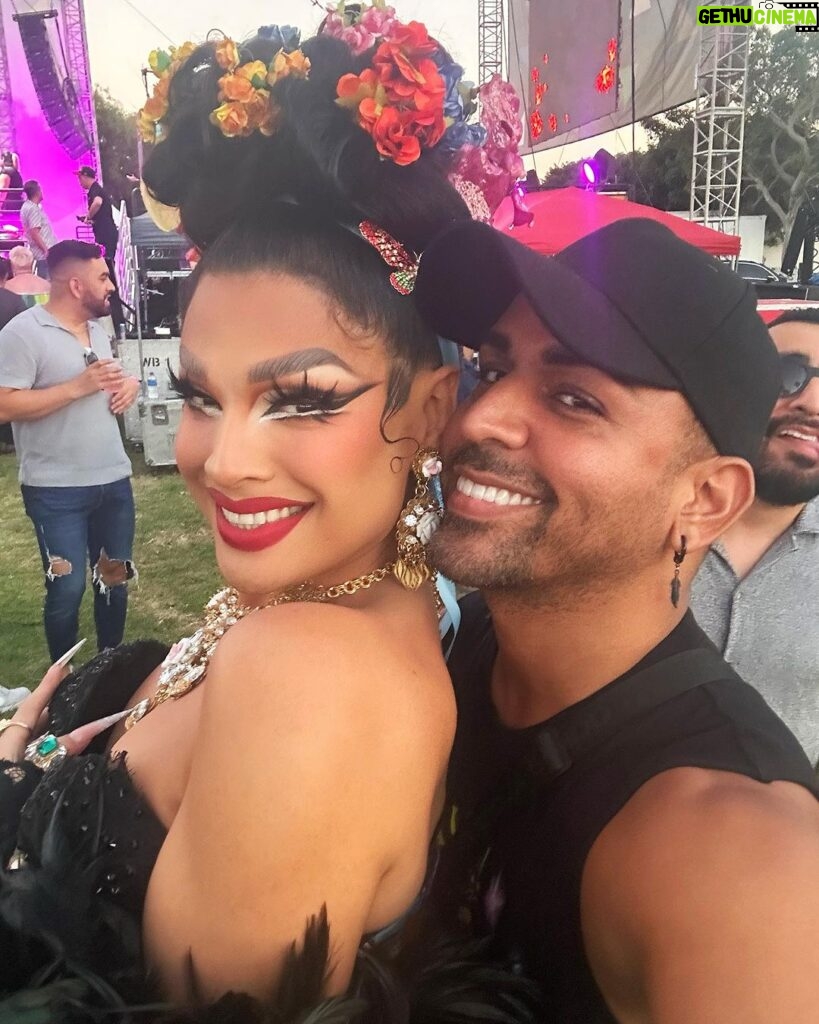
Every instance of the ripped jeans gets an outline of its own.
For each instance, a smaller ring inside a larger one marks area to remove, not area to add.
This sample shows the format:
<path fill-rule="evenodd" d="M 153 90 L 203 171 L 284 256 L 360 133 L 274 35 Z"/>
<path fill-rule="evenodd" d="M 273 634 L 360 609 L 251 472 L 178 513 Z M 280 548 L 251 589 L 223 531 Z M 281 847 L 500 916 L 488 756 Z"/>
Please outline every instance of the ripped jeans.
<path fill-rule="evenodd" d="M 94 615 L 99 650 L 116 646 L 123 640 L 128 600 L 127 581 L 136 575 L 131 559 L 135 527 L 135 511 L 130 478 L 125 478 L 109 484 L 72 487 L 45 487 L 21 485 L 25 511 L 34 524 L 45 573 L 46 595 L 44 609 L 45 632 L 52 664 L 77 642 L 79 611 L 86 585 L 86 558 L 91 563 L 94 592 Z"/>

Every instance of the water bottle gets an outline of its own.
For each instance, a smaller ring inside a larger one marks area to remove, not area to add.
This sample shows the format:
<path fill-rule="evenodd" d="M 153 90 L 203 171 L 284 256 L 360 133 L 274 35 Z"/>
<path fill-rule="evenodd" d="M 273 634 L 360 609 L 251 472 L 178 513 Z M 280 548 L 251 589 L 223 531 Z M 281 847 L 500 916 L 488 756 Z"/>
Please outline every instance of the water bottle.
<path fill-rule="evenodd" d="M 160 398 L 158 381 L 156 376 L 153 371 L 150 371 L 147 377 L 146 383 L 147 401 L 156 401 Z"/>

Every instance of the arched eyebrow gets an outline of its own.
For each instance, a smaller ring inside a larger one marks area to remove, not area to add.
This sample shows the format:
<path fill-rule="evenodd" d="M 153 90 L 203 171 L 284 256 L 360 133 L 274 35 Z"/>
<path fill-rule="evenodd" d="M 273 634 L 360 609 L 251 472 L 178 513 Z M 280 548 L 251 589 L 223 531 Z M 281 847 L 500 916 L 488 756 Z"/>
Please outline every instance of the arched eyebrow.
<path fill-rule="evenodd" d="M 314 347 L 315 348 L 302 349 L 258 363 L 249 370 L 248 379 L 250 383 L 261 383 L 276 379 L 280 377 L 305 372 L 315 367 L 330 365 L 341 369 L 353 374 L 351 367 L 337 354 L 324 348 Z"/>
<path fill-rule="evenodd" d="M 248 374 L 248 380 L 250 384 L 264 383 L 284 376 L 303 373 L 314 367 L 323 366 L 334 366 L 352 374 L 353 370 L 340 356 L 329 350 L 318 347 L 299 350 L 266 360 L 251 367 Z M 183 344 L 180 348 L 180 363 L 187 375 L 201 381 L 207 381 L 207 373 L 205 365 Z"/>

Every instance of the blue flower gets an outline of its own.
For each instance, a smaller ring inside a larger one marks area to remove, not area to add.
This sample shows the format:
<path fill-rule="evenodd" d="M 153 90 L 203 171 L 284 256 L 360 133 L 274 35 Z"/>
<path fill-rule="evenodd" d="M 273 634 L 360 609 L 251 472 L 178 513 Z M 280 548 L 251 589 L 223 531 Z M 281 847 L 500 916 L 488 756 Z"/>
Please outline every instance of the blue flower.
<path fill-rule="evenodd" d="M 277 48 L 282 49 L 287 53 L 292 52 L 298 49 L 300 45 L 300 29 L 289 25 L 279 26 L 274 24 L 260 27 L 257 34 L 262 38 L 270 40 Z"/>
<path fill-rule="evenodd" d="M 481 124 L 470 124 L 463 121 L 454 123 L 449 127 L 439 143 L 439 147 L 444 151 L 455 151 L 466 145 L 470 145 L 478 147 L 482 146 L 486 140 L 487 134 L 486 130 Z"/>
<path fill-rule="evenodd" d="M 446 92 L 444 102 L 444 116 L 457 122 L 464 118 L 464 107 L 460 89 L 460 85 L 464 70 L 460 65 L 444 57 L 443 52 L 438 50 L 434 58 L 446 87 Z"/>

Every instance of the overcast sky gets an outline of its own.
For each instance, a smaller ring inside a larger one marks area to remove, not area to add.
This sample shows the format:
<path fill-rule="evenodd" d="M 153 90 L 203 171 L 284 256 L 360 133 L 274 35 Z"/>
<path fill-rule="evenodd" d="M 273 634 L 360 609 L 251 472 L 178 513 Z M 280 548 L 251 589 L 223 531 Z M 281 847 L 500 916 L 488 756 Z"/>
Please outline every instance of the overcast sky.
<path fill-rule="evenodd" d="M 322 11 L 309 0 L 85 0 L 90 63 L 93 83 L 107 89 L 129 109 L 138 109 L 146 99 L 140 71 L 151 49 L 169 44 L 203 40 L 211 29 L 218 28 L 233 38 L 241 39 L 253 34 L 260 25 L 272 23 L 296 25 L 301 28 L 303 37 L 311 35 L 322 17 Z M 395 4 L 403 21 L 420 19 L 465 68 L 467 78 L 477 78 L 478 44 L 478 0 L 399 0 Z M 615 153 L 628 151 L 631 141 L 630 128 L 572 145 L 547 151 L 537 156 L 538 171 L 542 174 L 552 165 L 579 158 L 593 152 L 601 145 Z M 638 128 L 638 146 L 643 144 L 643 134 Z M 528 167 L 530 158 L 523 156 Z"/>
<path fill-rule="evenodd" d="M 92 78 L 127 106 L 136 109 L 145 101 L 140 71 L 151 49 L 173 42 L 179 44 L 187 40 L 202 41 L 211 29 L 217 28 L 234 38 L 241 39 L 253 34 L 260 25 L 272 23 L 296 25 L 302 29 L 303 38 L 312 35 L 323 13 L 308 0 L 85 0 L 86 17 Z M 400 16 L 405 21 L 416 19 L 423 21 L 433 35 L 446 45 L 474 79 L 477 63 L 477 0 L 399 0 Z"/>

